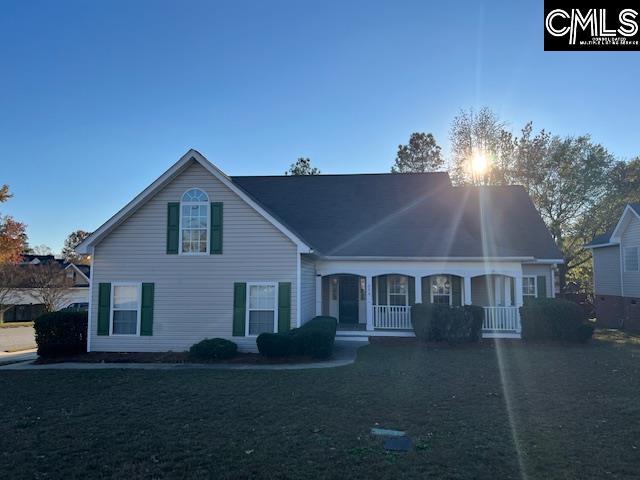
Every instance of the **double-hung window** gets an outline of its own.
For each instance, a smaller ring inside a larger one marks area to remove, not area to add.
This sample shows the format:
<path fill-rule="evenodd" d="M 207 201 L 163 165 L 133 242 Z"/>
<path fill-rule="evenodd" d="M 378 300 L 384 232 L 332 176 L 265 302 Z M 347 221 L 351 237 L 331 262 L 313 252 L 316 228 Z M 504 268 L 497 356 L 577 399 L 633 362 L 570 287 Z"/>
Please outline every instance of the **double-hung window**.
<path fill-rule="evenodd" d="M 247 329 L 248 335 L 254 336 L 265 332 L 272 333 L 276 331 L 277 317 L 277 287 L 275 283 L 247 283 L 248 306 L 247 311 Z"/>
<path fill-rule="evenodd" d="M 639 251 L 639 247 L 624 247 L 624 268 L 625 272 L 638 272 L 640 268 Z"/>
<path fill-rule="evenodd" d="M 433 304 L 451 305 L 452 300 L 451 297 L 451 278 L 447 275 L 437 275 L 432 277 L 431 278 L 431 300 Z"/>
<path fill-rule="evenodd" d="M 400 275 L 388 275 L 388 305 L 395 306 L 404 306 L 408 305 L 408 280 L 406 276 Z"/>
<path fill-rule="evenodd" d="M 136 283 L 121 283 L 117 284 L 113 284 L 111 303 L 111 335 L 138 335 L 140 323 L 140 309 L 141 285 Z"/>
<path fill-rule="evenodd" d="M 537 296 L 537 291 L 536 276 L 522 276 L 522 291 L 523 297 L 536 298 Z"/>
<path fill-rule="evenodd" d="M 183 194 L 180 206 L 180 250 L 182 254 L 207 254 L 209 249 L 209 198 L 201 189 L 193 188 Z"/>

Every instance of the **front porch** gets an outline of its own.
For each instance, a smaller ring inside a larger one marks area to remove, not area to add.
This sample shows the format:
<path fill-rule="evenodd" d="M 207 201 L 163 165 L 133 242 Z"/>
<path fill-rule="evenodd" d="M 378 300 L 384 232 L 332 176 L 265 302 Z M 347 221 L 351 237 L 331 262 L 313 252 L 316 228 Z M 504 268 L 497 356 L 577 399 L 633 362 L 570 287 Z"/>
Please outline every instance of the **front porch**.
<path fill-rule="evenodd" d="M 521 327 L 518 307 L 522 304 L 522 277 L 518 282 L 517 271 L 513 276 L 502 273 L 489 273 L 473 275 L 459 275 L 447 273 L 409 275 L 400 273 L 387 273 L 376 275 L 360 275 L 348 273 L 321 275 L 317 276 L 317 314 L 329 315 L 338 319 L 338 335 L 354 337 L 379 336 L 413 336 L 410 312 L 412 304 L 426 302 L 457 306 L 472 304 L 482 306 L 485 312 L 483 327 L 483 338 L 520 338 Z"/>

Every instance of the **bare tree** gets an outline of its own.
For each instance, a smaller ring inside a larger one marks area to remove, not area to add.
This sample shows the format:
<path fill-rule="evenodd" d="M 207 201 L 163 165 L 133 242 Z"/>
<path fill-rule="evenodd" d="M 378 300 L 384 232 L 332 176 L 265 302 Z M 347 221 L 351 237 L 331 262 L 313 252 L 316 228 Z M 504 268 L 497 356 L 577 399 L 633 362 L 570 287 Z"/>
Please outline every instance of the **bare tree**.
<path fill-rule="evenodd" d="M 26 281 L 30 295 L 38 301 L 36 302 L 44 305 L 46 311 L 51 312 L 63 307 L 67 301 L 73 285 L 72 279 L 69 278 L 60 264 L 56 262 L 49 262 L 36 265 L 30 265 L 26 267 Z"/>
<path fill-rule="evenodd" d="M 15 304 L 18 303 L 21 293 L 20 287 L 23 286 L 22 276 L 23 270 L 19 265 L 11 263 L 0 263 L 0 323 L 2 323 L 5 312 Z"/>

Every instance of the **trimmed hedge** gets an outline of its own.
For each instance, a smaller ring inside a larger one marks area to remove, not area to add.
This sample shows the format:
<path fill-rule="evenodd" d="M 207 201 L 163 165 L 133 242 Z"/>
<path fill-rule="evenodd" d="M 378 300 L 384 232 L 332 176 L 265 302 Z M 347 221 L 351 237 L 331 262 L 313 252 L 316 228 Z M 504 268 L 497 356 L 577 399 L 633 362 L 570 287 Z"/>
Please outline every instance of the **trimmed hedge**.
<path fill-rule="evenodd" d="M 256 341 L 259 352 L 266 357 L 286 357 L 291 355 L 295 352 L 294 340 L 289 334 L 269 333 L 262 333 L 257 337 Z"/>
<path fill-rule="evenodd" d="M 522 325 L 522 339 L 527 340 L 547 340 L 552 339 L 573 342 L 585 342 L 591 338 L 594 328 L 592 324 L 588 322 L 584 309 L 577 303 L 558 298 L 548 298 L 544 299 L 535 299 L 520 308 L 520 313 Z"/>
<path fill-rule="evenodd" d="M 35 337 L 38 349 L 38 355 L 45 357 L 82 353 L 86 353 L 87 339 L 87 312 L 59 311 L 46 313 L 37 318 L 34 323 Z"/>
<path fill-rule="evenodd" d="M 189 350 L 189 356 L 200 359 L 228 359 L 234 357 L 237 353 L 238 347 L 234 342 L 220 338 L 216 338 L 212 339 L 205 339 L 191 346 Z"/>
<path fill-rule="evenodd" d="M 482 307 L 470 305 L 458 307 L 451 307 L 446 305 L 432 304 L 415 304 L 411 309 L 411 321 L 417 338 L 421 341 L 445 341 L 452 344 L 475 342 L 480 339 L 484 313 Z"/>
<path fill-rule="evenodd" d="M 292 355 L 305 355 L 321 359 L 330 357 L 333 352 L 337 325 L 337 320 L 333 317 L 319 316 L 314 318 L 300 327 L 285 333 L 264 333 L 259 335 L 256 342 L 260 353 L 270 357 L 284 357 Z"/>

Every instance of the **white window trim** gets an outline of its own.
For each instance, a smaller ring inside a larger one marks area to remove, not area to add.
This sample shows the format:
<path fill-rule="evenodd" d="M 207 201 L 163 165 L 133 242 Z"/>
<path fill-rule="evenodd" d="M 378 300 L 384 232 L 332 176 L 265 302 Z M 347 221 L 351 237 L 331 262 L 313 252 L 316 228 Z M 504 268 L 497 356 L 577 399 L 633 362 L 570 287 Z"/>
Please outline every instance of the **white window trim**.
<path fill-rule="evenodd" d="M 142 282 L 111 282 L 110 303 L 110 315 L 109 336 L 135 337 L 140 337 L 141 317 L 141 304 L 142 286 Z M 115 295 L 115 287 L 122 287 L 125 286 L 133 286 L 137 288 L 137 317 L 136 334 L 119 334 L 113 332 L 114 297 Z"/>
<path fill-rule="evenodd" d="M 636 273 L 640 271 L 640 247 L 636 246 L 629 246 L 623 248 L 623 258 L 624 272 Z M 627 256 L 626 252 L 630 249 L 635 249 L 636 255 L 636 262 L 639 268 L 635 270 L 631 270 L 627 268 Z"/>
<path fill-rule="evenodd" d="M 179 245 L 178 254 L 185 256 L 198 256 L 209 255 L 210 246 L 211 224 L 210 199 L 209 195 L 202 188 L 196 187 L 190 187 L 184 191 L 180 197 L 178 226 L 179 228 L 179 240 L 178 238 Z M 205 252 L 183 252 L 183 244 L 182 240 L 183 234 L 182 218 L 183 212 L 183 205 L 206 206 L 207 235 Z M 184 194 L 193 189 L 201 190 L 207 197 L 207 202 L 183 202 L 182 197 L 183 199 Z"/>
<path fill-rule="evenodd" d="M 451 275 L 436 274 L 428 277 L 429 279 L 432 277 L 436 277 L 440 276 L 447 277 L 450 284 L 449 293 L 448 295 L 449 299 L 449 306 L 453 306 L 452 284 L 452 280 Z M 434 296 L 435 296 L 430 280 L 429 282 L 430 300 L 431 304 L 434 304 Z M 443 294 L 438 296 L 448 296 Z"/>
<path fill-rule="evenodd" d="M 251 286 L 274 286 L 274 293 L 275 297 L 274 308 L 274 333 L 278 333 L 278 314 L 279 308 L 278 301 L 279 299 L 278 282 L 246 282 L 246 296 L 245 303 L 246 307 L 245 318 L 245 337 L 252 338 L 257 338 L 258 335 L 249 334 L 250 304 L 250 292 Z"/>
<path fill-rule="evenodd" d="M 538 298 L 537 278 L 536 276 L 528 275 L 524 275 L 526 276 L 522 276 L 523 282 L 523 286 L 524 284 L 524 279 L 533 279 L 534 291 L 534 295 L 526 294 L 524 292 L 524 286 L 522 296 L 525 297 L 529 297 Z"/>
<path fill-rule="evenodd" d="M 386 306 L 392 306 L 390 300 L 391 296 L 400 296 L 400 294 L 391 294 L 391 276 L 403 277 L 407 277 L 407 290 L 404 296 L 405 298 L 405 306 L 409 306 L 409 280 L 406 275 L 394 274 L 390 274 L 386 276 L 387 288 L 387 301 Z"/>

